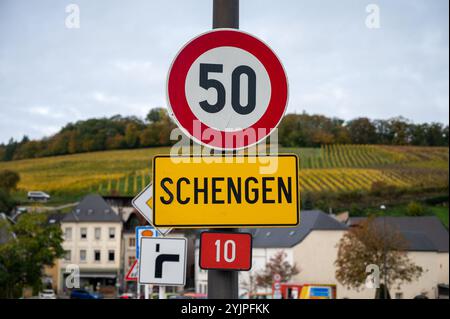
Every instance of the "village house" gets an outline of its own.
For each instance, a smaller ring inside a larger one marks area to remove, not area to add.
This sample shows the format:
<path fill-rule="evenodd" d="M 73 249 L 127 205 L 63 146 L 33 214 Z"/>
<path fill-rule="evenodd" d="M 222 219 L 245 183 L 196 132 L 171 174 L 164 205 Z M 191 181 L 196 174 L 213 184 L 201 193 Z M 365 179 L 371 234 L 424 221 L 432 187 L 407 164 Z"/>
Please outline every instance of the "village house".
<path fill-rule="evenodd" d="M 69 213 L 61 220 L 61 226 L 64 236 L 63 247 L 65 251 L 65 256 L 59 264 L 60 268 L 61 284 L 58 288 L 58 292 L 67 291 L 67 288 L 64 283 L 68 274 L 66 271 L 67 266 L 74 265 L 78 266 L 80 271 L 80 286 L 94 291 L 98 291 L 106 295 L 116 295 L 121 266 L 122 217 L 108 205 L 100 195 L 88 195 Z"/>

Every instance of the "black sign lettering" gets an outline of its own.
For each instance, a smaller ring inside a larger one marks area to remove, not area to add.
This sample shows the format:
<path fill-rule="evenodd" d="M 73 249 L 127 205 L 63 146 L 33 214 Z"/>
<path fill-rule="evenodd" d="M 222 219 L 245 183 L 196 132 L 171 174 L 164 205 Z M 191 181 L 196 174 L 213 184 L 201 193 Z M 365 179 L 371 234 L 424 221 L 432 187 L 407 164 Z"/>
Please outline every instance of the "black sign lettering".
<path fill-rule="evenodd" d="M 174 196 L 171 191 L 167 188 L 166 183 L 173 184 L 173 180 L 170 178 L 166 177 L 161 180 L 161 188 L 169 195 L 169 199 L 166 200 L 162 195 L 160 198 L 161 202 L 165 204 L 171 204 L 174 198 Z"/>
<path fill-rule="evenodd" d="M 189 204 L 192 199 L 194 204 L 212 204 L 216 205 L 231 204 L 242 204 L 243 202 L 249 204 L 254 204 L 260 201 L 264 204 L 272 204 L 291 203 L 295 194 L 293 194 L 293 185 L 292 177 L 281 177 L 266 176 L 262 177 L 249 177 L 245 178 L 237 177 L 214 177 L 192 178 L 182 177 L 174 181 L 168 177 L 161 179 L 161 188 L 165 192 L 164 196 L 160 196 L 161 203 L 168 205 L 175 201 L 182 205 Z M 192 198 L 185 194 L 194 194 Z"/>

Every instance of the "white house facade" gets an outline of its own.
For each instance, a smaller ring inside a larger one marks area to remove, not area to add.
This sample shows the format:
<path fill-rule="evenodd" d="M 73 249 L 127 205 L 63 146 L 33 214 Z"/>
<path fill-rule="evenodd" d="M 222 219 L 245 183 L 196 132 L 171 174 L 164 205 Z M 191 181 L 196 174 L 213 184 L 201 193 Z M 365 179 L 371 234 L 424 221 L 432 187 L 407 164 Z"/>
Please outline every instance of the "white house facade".
<path fill-rule="evenodd" d="M 61 226 L 64 238 L 63 247 L 65 251 L 65 255 L 59 264 L 60 269 L 59 273 L 62 278 L 58 291 L 66 291 L 72 287 L 67 287 L 65 279 L 70 273 L 70 269 L 77 266 L 79 270 L 81 288 L 87 288 L 94 291 L 101 291 L 107 294 L 114 294 L 120 270 L 121 264 L 122 220 L 114 210 L 98 195 L 88 195 L 83 199 L 73 211 L 65 216 L 61 221 Z"/>

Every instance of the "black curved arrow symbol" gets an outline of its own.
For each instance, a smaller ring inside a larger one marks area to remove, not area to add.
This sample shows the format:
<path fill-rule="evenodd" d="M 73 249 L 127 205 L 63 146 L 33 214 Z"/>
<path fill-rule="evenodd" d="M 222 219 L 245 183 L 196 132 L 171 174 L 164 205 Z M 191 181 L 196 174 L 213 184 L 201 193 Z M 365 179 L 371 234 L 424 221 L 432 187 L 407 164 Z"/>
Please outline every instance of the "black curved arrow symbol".
<path fill-rule="evenodd" d="M 163 263 L 166 262 L 179 262 L 179 255 L 171 254 L 162 254 L 158 256 L 157 257 L 155 263 L 155 278 L 162 278 L 162 273 Z"/>

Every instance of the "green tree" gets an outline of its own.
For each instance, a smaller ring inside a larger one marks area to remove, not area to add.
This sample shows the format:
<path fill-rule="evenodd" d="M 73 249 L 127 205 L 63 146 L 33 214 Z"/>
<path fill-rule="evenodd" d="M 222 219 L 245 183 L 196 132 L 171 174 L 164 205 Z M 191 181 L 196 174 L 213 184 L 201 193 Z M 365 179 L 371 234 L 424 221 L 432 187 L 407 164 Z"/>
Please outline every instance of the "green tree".
<path fill-rule="evenodd" d="M 61 155 L 68 154 L 68 146 L 70 139 L 70 132 L 64 132 L 64 133 L 56 135 L 49 143 L 48 148 L 48 152 L 52 155 Z"/>
<path fill-rule="evenodd" d="M 287 114 L 282 120 L 278 128 L 279 137 L 279 141 L 281 145 L 287 147 L 300 146 L 303 139 L 303 133 L 300 125 L 298 116 L 295 114 Z"/>
<path fill-rule="evenodd" d="M 410 124 L 408 120 L 402 117 L 397 117 L 389 120 L 389 123 L 391 134 L 393 137 L 391 143 L 395 145 L 407 145 L 411 142 L 411 137 L 409 133 L 409 128 Z"/>
<path fill-rule="evenodd" d="M 68 143 L 67 150 L 69 154 L 74 154 L 80 151 L 81 147 L 79 141 L 76 131 L 70 131 L 68 135 Z"/>
<path fill-rule="evenodd" d="M 442 131 L 442 136 L 443 142 L 441 146 L 447 146 L 448 148 L 449 144 L 449 136 L 450 138 L 449 131 L 449 127 L 448 125 L 444 127 Z"/>
<path fill-rule="evenodd" d="M 8 192 L 7 193 L 4 189 L 0 188 L 0 213 L 2 212 L 7 213 L 9 212 L 15 207 L 16 203 Z"/>
<path fill-rule="evenodd" d="M 2 144 L 0 144 L 0 161 L 5 161 L 6 149 L 6 147 Z"/>
<path fill-rule="evenodd" d="M 432 123 L 428 125 L 428 129 L 426 131 L 426 135 L 425 137 L 426 141 L 425 145 L 432 146 L 443 146 L 447 144 L 448 146 L 448 137 L 445 133 L 445 129 L 442 124 L 438 123 Z"/>
<path fill-rule="evenodd" d="M 155 125 L 150 125 L 144 129 L 139 135 L 141 146 L 146 147 L 154 146 L 158 145 L 158 132 L 154 126 Z"/>
<path fill-rule="evenodd" d="M 42 153 L 44 150 L 44 143 L 39 141 L 29 141 L 19 146 L 14 155 L 14 160 L 22 159 L 39 157 Z"/>
<path fill-rule="evenodd" d="M 160 108 L 154 108 L 150 110 L 146 117 L 146 120 L 150 123 L 155 123 L 159 122 L 168 116 L 166 109 L 164 108 L 158 107 Z"/>
<path fill-rule="evenodd" d="M 14 157 L 14 155 L 19 145 L 13 138 L 11 138 L 5 148 L 4 155 L 4 159 L 5 161 L 9 161 L 13 159 Z"/>
<path fill-rule="evenodd" d="M 0 298 L 15 298 L 20 297 L 23 289 L 26 286 L 32 287 L 36 294 L 42 286 L 42 276 L 44 266 L 52 266 L 57 258 L 61 258 L 64 254 L 62 246 L 62 231 L 58 225 L 48 223 L 46 214 L 25 214 L 18 218 L 17 224 L 11 225 L 5 221 L 0 221 L 0 230 L 10 235 L 8 241 L 0 246 L 0 288 Z"/>
<path fill-rule="evenodd" d="M 139 143 L 139 135 L 138 131 L 137 126 L 131 123 L 127 125 L 125 133 L 125 139 L 126 143 L 129 148 L 133 148 L 137 146 Z"/>
<path fill-rule="evenodd" d="M 390 130 L 390 126 L 388 121 L 384 120 L 374 120 L 373 123 L 375 127 L 376 131 L 376 143 L 379 144 L 384 144 L 386 145 L 391 144 L 393 137 Z"/>
<path fill-rule="evenodd" d="M 8 193 L 17 189 L 17 186 L 20 180 L 20 177 L 18 173 L 14 171 L 8 170 L 4 170 L 0 171 L 0 189 L 2 189 Z"/>
<path fill-rule="evenodd" d="M 336 268 L 336 278 L 343 285 L 349 288 L 359 289 L 365 285 L 368 274 L 366 271 L 368 265 L 375 265 L 379 267 L 380 281 L 388 288 L 395 283 L 410 282 L 419 278 L 423 272 L 422 268 L 414 264 L 409 258 L 406 251 L 407 244 L 403 236 L 396 230 L 388 226 L 381 225 L 375 221 L 374 217 L 369 217 L 358 225 L 349 229 L 341 239 L 338 246 L 338 255 L 335 262 Z"/>
<path fill-rule="evenodd" d="M 116 135 L 109 137 L 106 142 L 107 149 L 121 149 L 126 148 L 127 145 L 125 139 L 123 135 L 117 134 Z"/>
<path fill-rule="evenodd" d="M 413 145 L 422 146 L 426 146 L 427 144 L 427 132 L 429 127 L 428 124 L 421 124 L 419 125 L 410 125 L 409 128 L 409 133 L 411 137 L 411 144 Z"/>
<path fill-rule="evenodd" d="M 347 124 L 347 128 L 349 133 L 350 138 L 353 144 L 374 144 L 377 139 L 376 132 L 376 128 L 374 124 L 367 118 L 358 118 L 351 121 Z"/>

